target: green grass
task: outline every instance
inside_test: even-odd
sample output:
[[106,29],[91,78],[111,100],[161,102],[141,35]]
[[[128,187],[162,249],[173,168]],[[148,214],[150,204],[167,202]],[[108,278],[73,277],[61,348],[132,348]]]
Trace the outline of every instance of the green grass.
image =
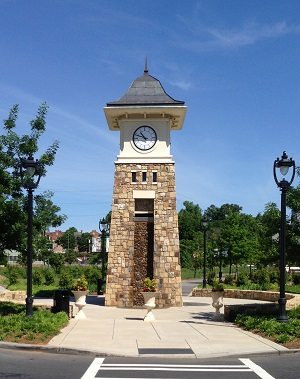
[[300,294],[300,284],[296,285],[286,285],[286,292],[294,293],[296,294]]
[[63,312],[55,314],[51,313],[50,311],[38,309],[34,307],[33,317],[26,317],[25,312],[25,306],[8,302],[0,302],[0,340],[3,341],[17,342],[38,344],[45,343],[58,334],[61,329],[68,323],[68,316]]
[[[181,278],[184,279],[193,279],[194,277],[194,271],[193,269],[183,268],[181,270]],[[196,278],[202,278],[202,274],[201,270],[197,270],[196,274]]]
[[[32,291],[34,296],[45,297],[49,296],[52,297],[54,291],[58,289],[59,288],[58,281],[56,279],[56,283],[51,285],[44,285],[46,284],[40,285],[33,285]],[[27,282],[26,279],[20,278],[19,278],[16,284],[12,284],[6,288],[12,291],[26,291]]]
[[298,307],[293,310],[287,311],[289,319],[287,323],[278,322],[275,317],[259,316],[237,315],[235,322],[236,324],[246,330],[256,333],[260,334],[273,340],[278,343],[289,343],[297,341],[298,343],[300,340],[300,307]]

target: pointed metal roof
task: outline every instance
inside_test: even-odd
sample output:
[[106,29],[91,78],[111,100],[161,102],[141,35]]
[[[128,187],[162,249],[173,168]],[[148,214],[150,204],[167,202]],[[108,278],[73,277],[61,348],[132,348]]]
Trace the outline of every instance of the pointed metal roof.
[[181,106],[184,105],[184,101],[179,101],[174,99],[166,93],[159,80],[155,78],[148,73],[147,63],[146,63],[143,75],[134,80],[132,84],[126,93],[118,100],[107,103],[107,107],[121,106],[150,105],[170,105],[174,106],[179,105]]

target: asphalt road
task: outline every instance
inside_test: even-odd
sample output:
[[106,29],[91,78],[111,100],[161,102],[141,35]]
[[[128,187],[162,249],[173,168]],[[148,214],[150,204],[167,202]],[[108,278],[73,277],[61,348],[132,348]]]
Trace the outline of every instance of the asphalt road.
[[138,378],[209,379],[286,379],[296,379],[300,377],[300,354],[290,354],[233,358],[195,359],[145,358],[124,358],[110,357],[106,358],[64,354],[51,353],[12,349],[0,349],[0,378],[5,379],[54,379],[70,378],[74,379],[121,378]]
[[182,281],[182,292],[183,296],[189,296],[190,292],[192,291],[195,286],[196,288],[198,284],[202,283],[202,279],[188,279],[190,280],[186,280]]

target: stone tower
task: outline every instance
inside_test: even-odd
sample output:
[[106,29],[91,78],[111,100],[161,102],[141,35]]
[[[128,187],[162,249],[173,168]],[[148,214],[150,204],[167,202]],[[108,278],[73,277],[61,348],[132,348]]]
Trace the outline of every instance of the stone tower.
[[170,151],[170,131],[182,129],[186,108],[184,102],[175,100],[166,93],[159,80],[149,75],[146,66],[144,73],[134,81],[129,89],[119,100],[108,103],[104,109],[110,131],[120,131],[120,152],[115,163],[115,169],[107,276],[105,303],[109,306],[136,307],[143,305],[142,291],[144,277],[157,278],[159,295],[156,300],[158,307],[182,306],[181,281],[181,272],[179,250],[178,220],[176,206],[175,170],[173,158]]

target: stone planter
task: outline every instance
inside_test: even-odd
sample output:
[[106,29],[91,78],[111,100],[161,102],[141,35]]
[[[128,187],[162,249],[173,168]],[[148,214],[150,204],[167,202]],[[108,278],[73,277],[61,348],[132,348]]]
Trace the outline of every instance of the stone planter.
[[215,313],[213,317],[213,320],[219,321],[223,319],[223,318],[220,312],[220,308],[224,307],[223,306],[223,301],[224,291],[212,291],[212,305],[215,309]]
[[147,309],[147,313],[145,317],[144,316],[144,321],[154,321],[155,319],[155,317],[152,311],[156,306],[155,301],[157,293],[158,292],[142,292],[144,299],[144,307]]
[[83,309],[86,304],[86,296],[88,292],[87,290],[85,291],[74,291],[73,289],[72,293],[74,294],[75,300],[75,304],[78,309],[78,312],[75,317],[77,319],[85,319],[86,317],[86,316],[83,311]]

